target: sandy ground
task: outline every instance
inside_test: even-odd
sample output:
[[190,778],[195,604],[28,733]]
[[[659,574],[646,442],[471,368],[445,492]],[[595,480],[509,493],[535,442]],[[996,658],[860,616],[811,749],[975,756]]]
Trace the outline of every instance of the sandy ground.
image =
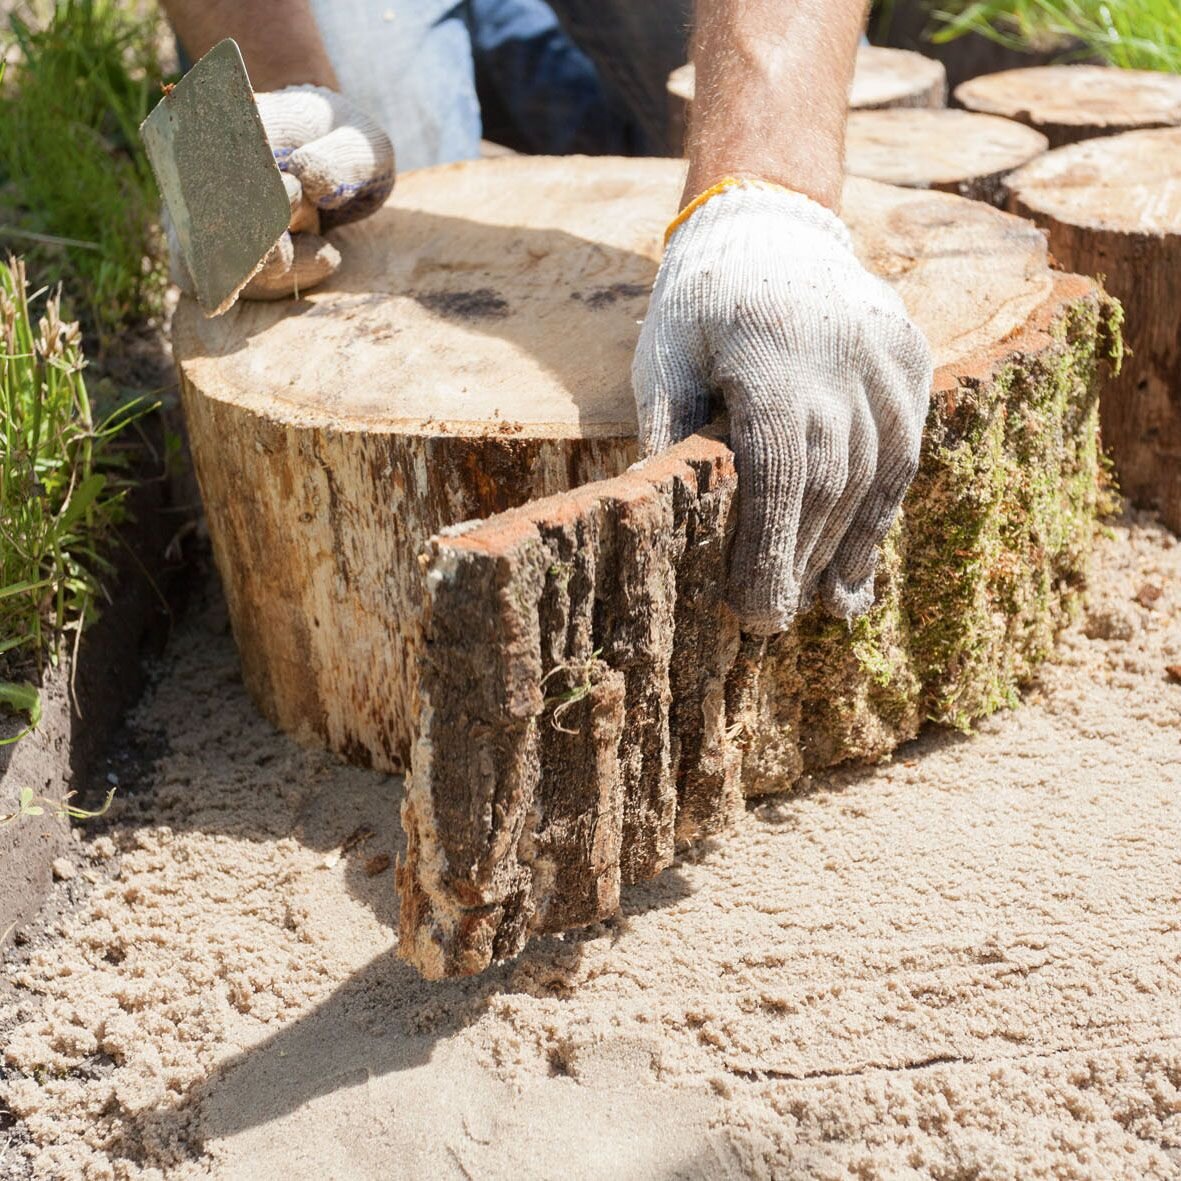
[[1163,671],[1181,660],[1181,545],[1145,521],[1102,544],[1091,611],[1022,708],[989,721],[972,738],[933,732],[880,768],[846,770],[751,809],[737,830],[628,896],[625,917],[566,940],[551,940],[479,981],[426,985],[391,954],[396,901],[387,857],[396,854],[399,780],[344,768],[277,735],[249,706],[217,594],[191,613],[131,725],[118,818],[78,844],[77,875],[60,886],[56,912],[9,960],[0,1014],[5,1070],[0,1101],[16,1118],[0,1136],[0,1175],[64,1178],[729,1178],[1181,1178],[1181,689]]

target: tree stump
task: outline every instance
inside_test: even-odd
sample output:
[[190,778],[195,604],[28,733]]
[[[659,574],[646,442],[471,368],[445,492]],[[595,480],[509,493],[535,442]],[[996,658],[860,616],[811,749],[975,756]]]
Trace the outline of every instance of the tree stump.
[[1138,71],[1087,65],[1058,65],[1011,70],[977,77],[960,84],[953,93],[956,101],[968,110],[1005,117],[1028,125],[1046,135],[1052,147],[1133,130],[1181,126],[1181,76],[1152,71]]
[[1159,508],[1166,525],[1181,532],[1181,128],[1135,132],[1083,142],[1051,152],[1009,177],[1010,208],[1047,229],[1053,255],[1063,266],[1080,273],[1104,276],[1105,287],[1124,304],[1129,353],[1120,375],[1105,389],[1101,406],[1103,441],[1113,454],[1121,489],[1138,505]]
[[733,462],[722,438],[697,438],[658,462],[621,476],[636,457],[629,364],[662,244],[685,175],[680,161],[513,157],[412,172],[375,217],[333,232],[345,263],[330,283],[291,303],[241,305],[215,321],[182,300],[173,333],[194,459],[249,691],[281,728],[382,769],[413,768],[404,814],[409,852],[401,871],[404,954],[432,976],[471,972],[519,949],[531,933],[590,922],[615,910],[620,886],[668,865],[677,842],[721,828],[744,795],[783,789],[807,771],[846,758],[880,758],[930,717],[961,724],[1007,702],[1049,648],[1083,581],[1097,490],[1095,375],[1111,311],[1092,283],[1050,271],[1043,235],[1027,222],[957,197],[850,180],[843,209],[864,261],[895,285],[930,338],[940,366],[920,473],[883,561],[877,609],[850,630],[814,614],[771,643],[740,637],[719,598],[734,489]]
[[1000,206],[1005,200],[1004,178],[1046,151],[1049,142],[1039,132],[1012,121],[958,110],[895,109],[850,112],[846,140],[846,173],[908,188],[935,189]]
[[[858,50],[849,103],[851,110],[872,110],[892,108],[943,108],[947,100],[946,72],[940,62],[911,51],[862,45]],[[688,63],[671,72],[667,85],[670,101],[670,148],[676,154],[682,153],[689,108],[695,97],[695,66]]]

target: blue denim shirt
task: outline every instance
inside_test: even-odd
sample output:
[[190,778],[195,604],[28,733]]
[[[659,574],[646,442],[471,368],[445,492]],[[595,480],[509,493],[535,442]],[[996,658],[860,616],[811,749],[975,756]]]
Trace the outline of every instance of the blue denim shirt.
[[311,0],[313,13],[344,94],[380,121],[393,139],[399,171],[478,156],[482,123],[476,85],[502,125],[512,124],[513,133],[500,136],[522,150],[537,152],[626,152],[633,143],[628,117],[608,100],[593,63],[565,34],[550,6],[540,0]]
[[475,88],[471,43],[464,5],[450,0],[312,0],[312,11],[344,94],[383,125],[394,142],[398,171],[477,156],[481,124]]

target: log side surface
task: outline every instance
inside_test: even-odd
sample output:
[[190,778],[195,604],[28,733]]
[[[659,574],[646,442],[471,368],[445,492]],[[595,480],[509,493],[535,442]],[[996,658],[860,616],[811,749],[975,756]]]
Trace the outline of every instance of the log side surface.
[[[920,298],[940,362],[918,476],[883,553],[874,610],[850,628],[815,611],[771,642],[741,636],[721,597],[736,485],[732,456],[716,430],[619,477],[449,530],[431,540],[426,571],[426,629],[420,664],[420,724],[403,814],[408,856],[399,867],[401,954],[431,978],[470,974],[520,950],[532,935],[594,921],[616,912],[620,889],[671,864],[678,844],[722,830],[748,796],[787,789],[804,774],[847,759],[876,759],[913,737],[928,717],[960,726],[1014,700],[1074,609],[1084,580],[1099,493],[1097,381],[1113,342],[1114,307],[1088,279],[1051,274],[1035,228],[976,203],[854,181],[845,202],[863,255],[904,292],[936,258],[948,266]],[[955,298],[955,274],[984,236],[991,270],[1023,257],[1040,293],[1003,332],[960,339],[929,301]],[[992,293],[976,288],[979,305],[949,313],[961,325],[997,315]]]
[[1010,208],[1047,229],[1053,255],[1063,266],[1081,273],[1103,275],[1106,288],[1123,303],[1125,311],[1125,334],[1129,350],[1120,374],[1105,391],[1101,409],[1104,441],[1113,454],[1121,489],[1138,505],[1159,509],[1166,524],[1181,533],[1181,128],[1135,132],[1083,142],[1053,151],[1008,178]]
[[[177,310],[173,336],[194,460],[247,685],[265,714],[299,739],[324,745],[359,763],[395,770],[405,767],[414,735],[422,585],[417,556],[431,535],[448,526],[619,473],[637,457],[629,365],[657,263],[663,228],[675,209],[684,169],[678,161],[516,157],[412,172],[378,215],[333,233],[345,262],[333,281],[295,301],[239,305],[224,317],[207,321],[187,299]],[[1051,282],[1042,235],[1016,219],[948,197],[851,180],[843,209],[864,262],[895,284],[945,364],[1004,340],[1046,298]]]
[[1090,65],[1052,65],[1009,70],[969,79],[954,90],[955,102],[971,111],[1005,117],[1031,126],[1047,136],[1052,147],[1132,130],[1181,126],[1181,77],[1162,72],[1129,70]]
[[935,189],[1000,206],[1005,200],[1004,180],[1009,174],[1047,151],[1049,141],[1040,132],[1010,120],[952,109],[897,108],[899,109],[851,111],[847,127],[845,170],[852,175],[910,188]]

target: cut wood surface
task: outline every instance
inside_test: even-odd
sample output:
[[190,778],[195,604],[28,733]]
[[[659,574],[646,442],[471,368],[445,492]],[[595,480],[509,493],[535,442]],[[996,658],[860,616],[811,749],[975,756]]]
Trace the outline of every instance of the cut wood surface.
[[[850,96],[850,110],[865,110],[896,108],[943,108],[947,101],[947,73],[939,61],[911,51],[873,46],[862,46],[858,49]],[[667,85],[670,101],[671,151],[680,154],[687,118],[687,110],[695,96],[695,66],[688,63],[671,72]]]
[[847,126],[845,167],[848,174],[912,188],[931,188],[998,205],[1004,203],[1004,177],[1048,150],[1047,138],[1033,129],[1010,120],[958,110],[905,109],[852,111]]
[[1181,126],[1181,77],[1161,72],[1128,70],[1090,65],[1056,65],[1010,70],[970,79],[956,87],[954,100],[971,111],[1001,116],[1032,126],[1047,136],[1052,147],[1132,130]]
[[1051,152],[1008,178],[1011,208],[1047,229],[1053,254],[1063,266],[1084,274],[1103,274],[1106,288],[1123,302],[1126,315],[1125,334],[1130,351],[1120,376],[1105,389],[1101,410],[1104,442],[1113,452],[1121,489],[1139,505],[1159,508],[1167,525],[1181,532],[1181,128],[1135,132],[1080,143]]
[[[382,769],[403,769],[413,737],[422,584],[416,556],[431,534],[457,521],[480,517],[620,471],[637,457],[629,366],[668,220],[675,211],[684,165],[673,161],[519,158],[456,165],[410,174],[378,215],[333,233],[345,261],[335,279],[294,302],[240,304],[224,317],[208,321],[185,299],[174,317],[174,341],[194,459],[249,689],[267,715],[285,730]],[[1051,280],[1040,233],[986,208],[864,182],[851,184],[844,209],[866,262],[896,283],[944,363],[1000,342],[1048,296]]]

